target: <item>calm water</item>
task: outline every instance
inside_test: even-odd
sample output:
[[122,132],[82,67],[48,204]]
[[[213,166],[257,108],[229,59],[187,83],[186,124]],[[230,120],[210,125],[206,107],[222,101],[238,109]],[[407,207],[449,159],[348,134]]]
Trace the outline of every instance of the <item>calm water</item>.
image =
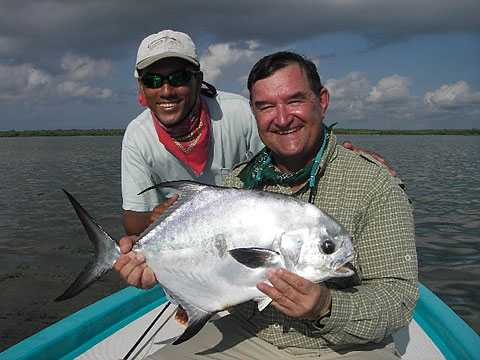
[[[69,285],[84,266],[91,250],[89,242],[76,216],[61,189],[64,188],[73,194],[99,223],[113,236],[119,238],[123,233],[121,221],[120,162],[121,137],[69,137],[65,138],[0,138],[0,351],[62,318],[103,297],[121,289],[124,285],[115,274],[109,274],[106,278],[75,298],[59,303],[52,302]],[[407,191],[415,206],[416,237],[420,267],[420,281],[450,305],[476,332],[480,333],[479,303],[480,297],[480,192],[480,138],[452,136],[350,136],[339,136],[339,142],[349,138],[355,145],[381,153],[391,164],[407,186]]]

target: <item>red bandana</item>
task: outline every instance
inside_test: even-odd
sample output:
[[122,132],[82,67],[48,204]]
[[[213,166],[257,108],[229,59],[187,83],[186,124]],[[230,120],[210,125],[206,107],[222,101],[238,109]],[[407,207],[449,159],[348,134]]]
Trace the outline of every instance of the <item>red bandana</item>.
[[152,111],[151,113],[157,134],[160,142],[178,159],[192,170],[196,176],[201,175],[207,162],[211,130],[211,122],[207,106],[203,99],[199,96],[200,101],[197,101],[192,110],[181,123],[169,128],[165,128],[156,117]]

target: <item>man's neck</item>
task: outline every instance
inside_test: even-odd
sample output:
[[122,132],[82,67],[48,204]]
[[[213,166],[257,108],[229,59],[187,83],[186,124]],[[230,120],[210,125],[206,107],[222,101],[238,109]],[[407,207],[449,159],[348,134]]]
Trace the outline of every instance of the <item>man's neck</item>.
[[308,165],[314,158],[315,157],[308,157],[307,159],[303,158],[299,159],[291,158],[287,159],[283,158],[284,159],[278,159],[278,157],[273,154],[273,158],[275,166],[283,173],[291,173],[299,171]]

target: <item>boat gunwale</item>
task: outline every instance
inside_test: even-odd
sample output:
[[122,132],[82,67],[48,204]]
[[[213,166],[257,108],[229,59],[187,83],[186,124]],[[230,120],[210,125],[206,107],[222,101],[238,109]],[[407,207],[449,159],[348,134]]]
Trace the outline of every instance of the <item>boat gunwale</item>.
[[[73,359],[105,339],[134,320],[142,316],[167,301],[163,290],[159,285],[149,290],[141,290],[131,287],[126,288],[99,301],[73,314],[11,347],[0,354],[0,360],[5,360],[14,358],[18,360],[43,359]],[[464,359],[474,359],[480,352],[480,337],[451,309],[445,303],[422,284],[418,282],[420,296],[413,315],[414,319],[435,344],[447,360]]]

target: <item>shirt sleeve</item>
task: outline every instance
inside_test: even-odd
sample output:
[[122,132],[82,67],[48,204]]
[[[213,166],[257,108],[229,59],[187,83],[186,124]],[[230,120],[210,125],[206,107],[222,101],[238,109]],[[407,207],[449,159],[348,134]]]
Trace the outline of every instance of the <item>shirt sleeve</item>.
[[329,285],[332,296],[332,305],[330,317],[323,319],[320,324],[314,324],[326,340],[334,345],[355,344],[370,342],[378,342],[394,332],[410,323],[418,296],[418,273],[414,234],[414,226],[411,206],[405,192],[391,179],[387,178],[378,188],[373,189],[365,202],[358,228],[355,232],[356,268],[360,284],[356,286],[345,288],[338,288]]
[[152,211],[154,207],[160,203],[158,196],[156,191],[148,191],[139,196],[139,193],[149,187],[154,185],[149,167],[147,162],[143,157],[139,148],[127,138],[127,133],[122,143],[121,176],[123,207],[124,210],[128,210],[140,212]]

